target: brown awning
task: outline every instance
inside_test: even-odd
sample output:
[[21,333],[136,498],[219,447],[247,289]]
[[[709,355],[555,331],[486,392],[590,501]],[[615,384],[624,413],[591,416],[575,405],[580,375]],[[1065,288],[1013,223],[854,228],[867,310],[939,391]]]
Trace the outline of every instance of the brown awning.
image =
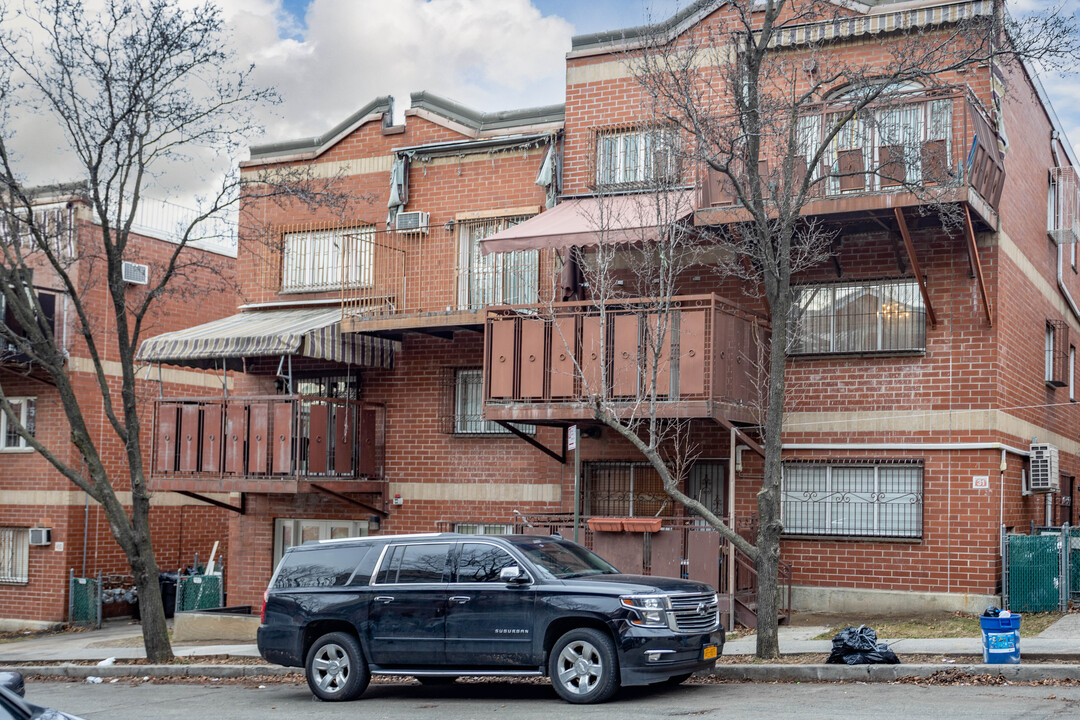
[[547,248],[560,248],[611,243],[649,242],[658,240],[662,227],[689,217],[693,211],[693,192],[688,190],[659,193],[645,193],[599,197],[569,199],[536,216],[488,237],[480,242],[482,253],[501,252]]

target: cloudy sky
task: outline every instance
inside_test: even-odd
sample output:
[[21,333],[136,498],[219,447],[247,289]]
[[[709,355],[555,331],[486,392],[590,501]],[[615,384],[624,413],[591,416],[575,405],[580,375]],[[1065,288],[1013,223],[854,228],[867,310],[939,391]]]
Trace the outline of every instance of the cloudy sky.
[[[239,58],[255,64],[257,81],[278,88],[284,102],[260,110],[264,133],[248,138],[252,145],[321,134],[376,96],[389,94],[396,97],[398,117],[408,105],[410,92],[426,90],[485,112],[561,103],[564,98],[564,57],[573,35],[632,26],[667,17],[689,0],[219,0],[232,31]],[[25,147],[33,149],[31,184],[64,180],[64,166],[56,162],[41,163],[41,149],[57,148],[60,141],[35,118],[19,118]],[[1080,149],[1080,85],[1076,74],[1067,79],[1043,78],[1071,141]],[[225,168],[231,160],[220,158],[175,167],[162,181],[162,191],[182,194]],[[1015,0],[1027,7],[1054,0]],[[1080,0],[1066,0],[1075,12]]]

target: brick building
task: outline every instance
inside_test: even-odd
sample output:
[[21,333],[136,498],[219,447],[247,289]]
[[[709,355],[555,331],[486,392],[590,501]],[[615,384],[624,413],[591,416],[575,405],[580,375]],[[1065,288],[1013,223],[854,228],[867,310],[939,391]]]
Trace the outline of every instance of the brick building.
[[[392,125],[389,99],[379,98],[321,137],[253,148],[244,173],[301,165],[353,188],[357,204],[344,220],[289,207],[248,205],[278,228],[270,240],[241,237],[239,263],[245,303],[235,318],[156,338],[141,351],[145,360],[200,365],[216,359],[243,371],[229,400],[161,403],[157,437],[208,427],[224,436],[224,452],[211,436],[155,457],[155,489],[232,493],[229,594],[239,602],[256,604],[282,548],[303,540],[356,533],[458,529],[471,532],[508,531],[519,518],[551,513],[674,518],[678,515],[639,452],[590,420],[589,389],[633,407],[649,368],[642,344],[652,321],[629,289],[602,314],[574,269],[606,242],[648,243],[651,229],[633,203],[659,174],[668,177],[671,218],[707,234],[746,220],[730,192],[705,168],[668,167],[648,148],[657,128],[643,115],[641,90],[628,57],[648,39],[642,28],[578,37],[567,57],[566,106],[481,114],[425,93],[414,94],[403,125]],[[798,329],[787,365],[782,559],[790,566],[794,606],[805,609],[980,608],[999,599],[1001,530],[1077,520],[1071,508],[1078,465],[1075,338],[1080,329],[1076,160],[1037,81],[1021,68],[989,64],[933,78],[934,87],[909,86],[866,127],[898,126],[899,140],[876,130],[837,136],[806,214],[836,231],[831,258],[797,277]],[[720,515],[753,521],[762,465],[753,452],[759,341],[768,326],[768,310],[737,282],[716,277],[704,263],[684,276],[674,304],[660,415],[683,421],[700,457],[683,475],[684,490]],[[878,2],[849,7],[843,34],[807,23],[780,41],[795,59],[818,30],[832,51],[873,62],[892,28],[922,23],[929,29],[992,10],[988,2],[951,5]],[[665,34],[705,39],[729,20],[719,3],[700,0],[658,27]],[[965,220],[955,231],[919,211],[929,202],[911,185],[937,188],[935,203],[958,211]],[[656,569],[687,556],[660,550],[668,535],[635,540]],[[570,425],[582,426],[580,493],[566,447]],[[842,85],[821,113],[844,106]],[[602,206],[615,215],[603,229],[596,222]]]
[[[10,430],[4,417],[0,435],[0,626],[13,628],[50,626],[68,619],[68,583],[71,570],[76,577],[115,576],[117,587],[132,587],[126,558],[113,538],[104,511]],[[121,380],[116,348],[108,342],[111,308],[101,264],[94,260],[101,242],[92,212],[77,186],[39,191],[34,214],[55,235],[58,251],[74,260],[69,272],[79,287],[92,326],[110,387],[118,394]],[[33,285],[55,335],[68,355],[67,365],[94,440],[123,502],[126,467],[121,445],[105,419],[102,396],[90,357],[63,285],[45,263],[34,268]],[[210,504],[173,493],[154,496],[151,517],[156,558],[163,571],[188,566],[197,552],[205,559],[215,540],[227,541],[226,513]],[[43,370],[9,347],[4,350],[0,369],[5,393],[43,444],[73,468],[81,465],[57,391]],[[234,291],[229,281],[236,265],[233,251],[193,245],[184,251],[186,259],[201,267],[187,268],[188,291],[197,286],[199,295],[178,291],[147,317],[149,334],[185,327],[195,318],[209,320],[232,308]],[[133,280],[125,289],[135,301],[177,245],[155,229],[181,209],[147,200],[135,230],[128,249]],[[172,369],[139,381],[139,399],[148,421],[158,392],[193,396],[220,392],[223,375]],[[145,449],[152,447],[152,425],[143,423]],[[4,323],[18,328],[9,311]],[[130,612],[130,605],[116,606],[115,610]],[[209,499],[228,501],[227,495]]]

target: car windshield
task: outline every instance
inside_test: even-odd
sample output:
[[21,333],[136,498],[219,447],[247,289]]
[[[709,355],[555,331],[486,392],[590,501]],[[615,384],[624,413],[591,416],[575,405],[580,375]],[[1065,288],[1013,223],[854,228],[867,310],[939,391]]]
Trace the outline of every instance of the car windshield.
[[543,538],[537,538],[517,546],[532,562],[546,570],[559,579],[604,574],[616,574],[620,572],[604,560],[584,547],[570,542]]

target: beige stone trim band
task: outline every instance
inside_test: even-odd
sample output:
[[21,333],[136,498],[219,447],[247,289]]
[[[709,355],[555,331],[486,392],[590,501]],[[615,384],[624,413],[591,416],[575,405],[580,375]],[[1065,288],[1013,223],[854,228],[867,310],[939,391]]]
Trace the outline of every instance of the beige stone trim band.
[[555,484],[488,483],[389,483],[389,495],[401,495],[405,505],[412,501],[469,501],[492,502],[559,502],[561,498],[561,486]]
[[[220,391],[222,387],[222,375],[218,373],[176,369],[162,366],[160,373],[161,382],[197,387],[209,388]],[[80,372],[94,374],[96,370],[92,360],[88,358],[76,357],[69,357],[68,362],[69,373]],[[103,361],[102,365],[106,375],[112,377],[122,377],[122,363],[115,361]],[[145,378],[147,365],[141,364],[136,366],[136,377],[141,380]],[[151,371],[149,380],[156,382],[159,378],[158,370],[155,366]],[[231,390],[233,386],[233,379],[228,377],[228,385]]]
[[[79,490],[0,490],[0,505],[31,506],[83,506],[86,501],[86,494]],[[206,503],[171,492],[156,492],[151,497],[151,507],[210,506]],[[230,493],[207,493],[206,497],[223,502],[230,502]],[[117,496],[122,505],[131,506],[131,492],[119,492]],[[90,500],[91,505],[96,505],[96,501]]]

